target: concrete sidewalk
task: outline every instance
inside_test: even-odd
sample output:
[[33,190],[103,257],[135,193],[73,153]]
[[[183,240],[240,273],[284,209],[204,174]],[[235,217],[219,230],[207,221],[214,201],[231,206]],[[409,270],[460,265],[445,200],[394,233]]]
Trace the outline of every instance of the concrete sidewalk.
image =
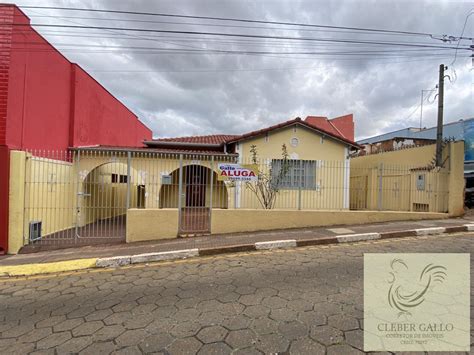
[[[441,232],[454,232],[463,230],[465,224],[474,224],[474,215],[461,218],[434,220],[380,223],[361,225],[350,225],[288,230],[283,230],[249,233],[207,236],[190,238],[182,238],[152,242],[142,242],[130,244],[96,245],[92,246],[46,251],[29,254],[8,255],[0,257],[0,275],[9,273],[4,270],[11,270],[14,266],[30,265],[28,274],[35,273],[35,267],[43,269],[47,272],[73,270],[90,267],[96,259],[130,256],[153,253],[176,252],[187,250],[197,250],[199,255],[206,255],[245,250],[266,249],[264,242],[270,242],[267,249],[281,247],[271,243],[277,241],[292,241],[287,245],[299,246],[321,244],[338,243],[337,238],[348,237],[347,241],[365,240],[357,237],[362,234],[369,236],[364,239],[371,239],[386,238],[391,237],[417,235],[414,230],[426,229],[438,232],[444,228],[449,228]],[[57,265],[51,268],[45,266],[52,263]],[[379,234],[378,238],[373,237],[374,234]],[[70,266],[72,260],[76,266]],[[44,263],[43,267],[37,266]]]

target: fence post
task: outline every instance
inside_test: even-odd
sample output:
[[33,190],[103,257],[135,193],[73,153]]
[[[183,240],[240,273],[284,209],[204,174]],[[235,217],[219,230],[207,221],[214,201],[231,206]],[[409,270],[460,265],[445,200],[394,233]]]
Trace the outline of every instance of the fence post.
[[378,200],[378,209],[379,211],[382,210],[382,206],[383,200],[382,202],[383,182],[383,163],[380,163],[379,166],[379,173]]
[[211,156],[211,164],[210,183],[210,194],[209,213],[209,228],[211,228],[211,222],[213,203],[213,186],[214,168],[214,156]]
[[300,176],[298,187],[298,210],[301,210],[301,204],[302,190],[303,178],[307,178],[304,176],[304,172],[302,168],[302,161],[300,160],[298,161],[299,169],[298,168]]
[[127,211],[130,207],[130,203],[131,181],[131,153],[129,150],[127,153],[127,186],[126,205],[126,209]]
[[9,179],[9,193],[6,195],[11,197],[8,202],[9,214],[6,226],[8,230],[8,253],[13,254],[17,254],[20,249],[25,245],[25,236],[29,231],[24,230],[25,210],[25,183],[29,180],[26,176],[27,153],[22,151],[13,151],[13,150],[5,154],[9,154],[9,172],[7,172]]
[[80,219],[82,212],[81,210],[82,204],[81,205],[82,200],[82,196],[84,185],[81,186],[82,181],[81,177],[80,164],[80,150],[77,150],[77,157],[75,162],[76,170],[77,168],[76,175],[77,180],[76,193],[76,212],[75,210],[76,220],[75,231],[74,238],[76,243],[77,238],[80,237],[79,233],[79,229]]
[[178,192],[178,232],[181,232],[182,210],[182,194],[183,188],[182,184],[183,176],[183,154],[180,154],[179,161],[179,171]]

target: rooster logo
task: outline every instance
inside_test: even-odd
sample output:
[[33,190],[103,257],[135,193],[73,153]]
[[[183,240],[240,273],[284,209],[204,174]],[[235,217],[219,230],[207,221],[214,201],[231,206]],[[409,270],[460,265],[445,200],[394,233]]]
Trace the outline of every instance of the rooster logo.
[[428,264],[422,271],[418,280],[412,280],[415,282],[407,282],[403,276],[408,274],[408,267],[402,259],[393,259],[390,264],[392,270],[390,273],[391,277],[388,281],[390,285],[388,293],[388,302],[391,307],[399,311],[398,316],[405,315],[411,315],[410,310],[418,306],[424,302],[427,293],[432,290],[436,283],[442,284],[447,276],[446,267],[440,265]]

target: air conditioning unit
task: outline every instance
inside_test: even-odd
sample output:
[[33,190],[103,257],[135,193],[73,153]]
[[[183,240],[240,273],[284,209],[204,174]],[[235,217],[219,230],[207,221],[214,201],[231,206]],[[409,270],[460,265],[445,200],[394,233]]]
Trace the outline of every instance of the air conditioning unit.
[[42,237],[41,231],[42,227],[42,222],[40,221],[30,221],[29,226],[29,240],[32,241],[40,240]]

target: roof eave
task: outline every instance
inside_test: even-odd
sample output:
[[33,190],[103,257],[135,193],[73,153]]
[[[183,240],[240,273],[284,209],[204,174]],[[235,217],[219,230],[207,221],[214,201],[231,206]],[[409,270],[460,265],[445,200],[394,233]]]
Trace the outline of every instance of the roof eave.
[[249,139],[260,135],[275,129],[281,129],[285,128],[294,124],[298,124],[302,126],[318,132],[319,133],[327,136],[333,139],[342,143],[342,144],[350,146],[358,149],[362,149],[363,147],[357,143],[344,140],[337,137],[329,133],[315,127],[303,121],[299,120],[294,120],[293,121],[289,121],[286,125],[276,126],[270,130],[266,130],[258,131],[251,135],[244,135],[237,139],[231,140],[226,142],[226,144],[230,144]]
[[166,147],[174,146],[177,147],[183,147],[204,148],[220,148],[225,144],[223,143],[197,143],[187,142],[165,141],[144,141],[144,144],[148,146],[159,147],[159,146]]

